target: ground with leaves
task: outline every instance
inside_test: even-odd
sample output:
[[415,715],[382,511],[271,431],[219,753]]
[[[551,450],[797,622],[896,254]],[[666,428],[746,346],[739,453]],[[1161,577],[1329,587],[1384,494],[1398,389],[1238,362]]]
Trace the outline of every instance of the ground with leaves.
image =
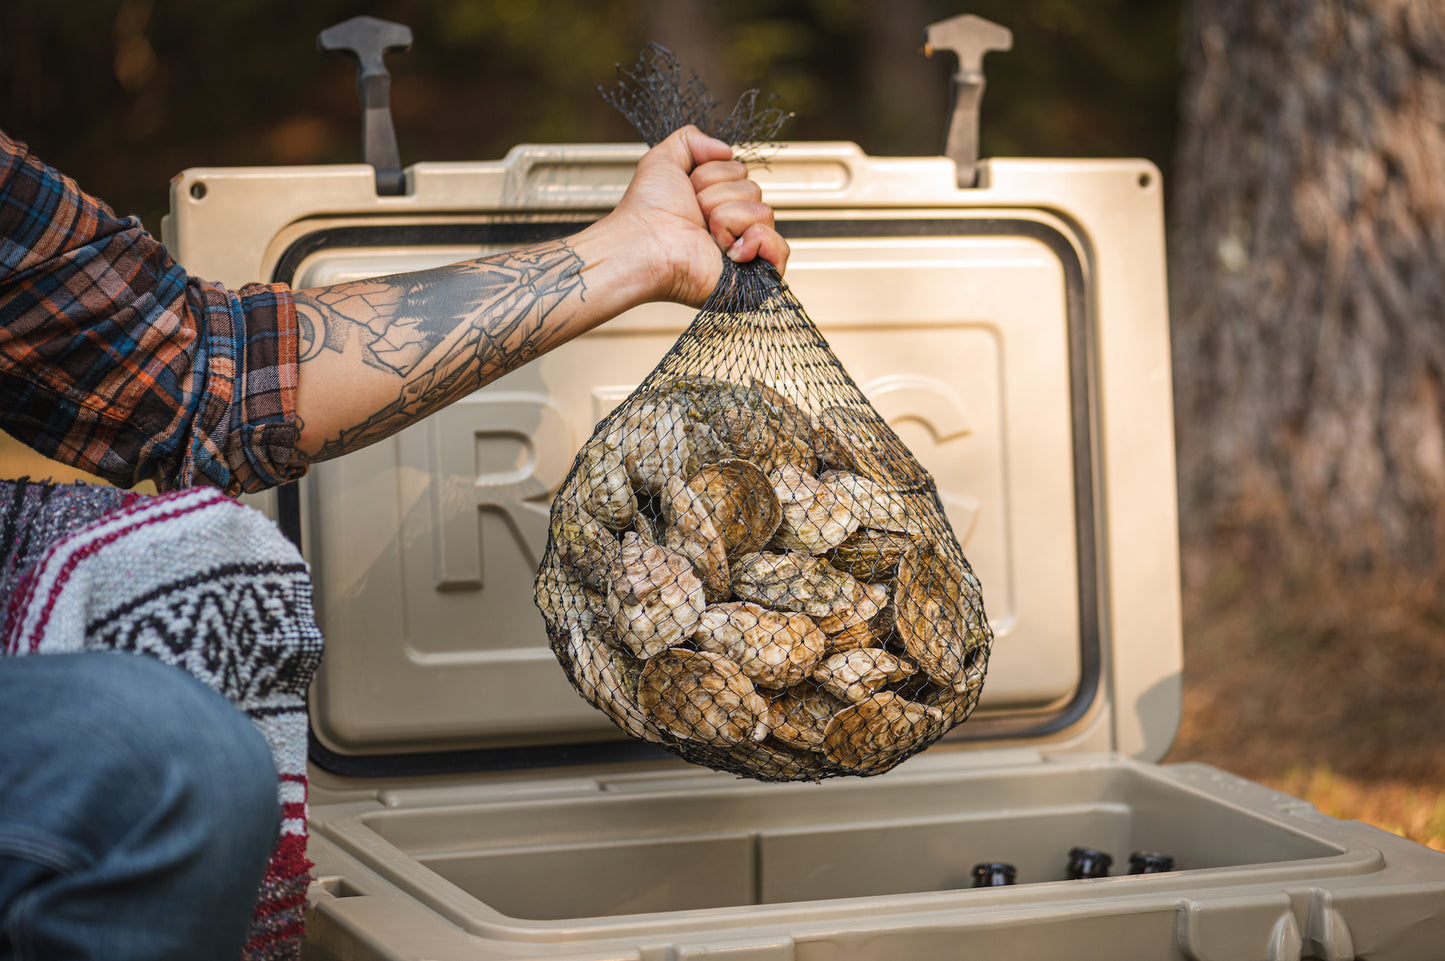
[[1252,596],[1238,576],[1216,575],[1206,587],[1185,590],[1185,683],[1183,721],[1167,762],[1202,761],[1306,799],[1330,816],[1364,821],[1439,850],[1445,850],[1445,622],[1413,605],[1384,599],[1365,601],[1345,590],[1269,592]]

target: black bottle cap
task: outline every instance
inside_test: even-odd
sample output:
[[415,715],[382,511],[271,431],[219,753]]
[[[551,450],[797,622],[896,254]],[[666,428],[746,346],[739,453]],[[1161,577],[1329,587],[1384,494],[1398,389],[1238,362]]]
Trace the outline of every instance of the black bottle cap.
[[984,862],[974,866],[972,870],[973,882],[973,888],[1010,885],[1015,884],[1016,870],[1013,865],[1002,862]]
[[1167,872],[1174,870],[1174,859],[1170,856],[1150,851],[1138,851],[1131,854],[1129,860],[1131,874],[1147,874]]
[[1085,847],[1075,847],[1070,850],[1067,872],[1068,879],[1107,877],[1112,863],[1112,857],[1105,852]]

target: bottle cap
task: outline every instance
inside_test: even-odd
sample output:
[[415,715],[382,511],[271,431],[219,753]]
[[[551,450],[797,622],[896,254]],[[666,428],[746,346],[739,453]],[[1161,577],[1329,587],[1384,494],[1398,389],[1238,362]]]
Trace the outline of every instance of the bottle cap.
[[1147,874],[1167,872],[1174,870],[1174,861],[1171,856],[1151,851],[1136,851],[1130,855],[1130,874]]
[[1016,870],[1013,865],[1002,862],[984,862],[974,866],[972,870],[973,882],[973,887],[985,887],[1011,885],[1015,883]]
[[1084,847],[1075,847],[1070,850],[1067,872],[1068,879],[1107,877],[1112,863],[1112,858],[1108,853],[1095,849]]

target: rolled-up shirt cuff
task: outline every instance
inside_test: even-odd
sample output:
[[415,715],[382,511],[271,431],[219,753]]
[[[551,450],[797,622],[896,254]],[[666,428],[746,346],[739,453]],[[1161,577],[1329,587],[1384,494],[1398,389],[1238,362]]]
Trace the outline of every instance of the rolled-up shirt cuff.
[[167,479],[179,488],[205,482],[233,494],[263,490],[303,476],[307,468],[291,463],[299,432],[296,416],[296,393],[299,359],[299,336],[291,290],[284,284],[250,284],[233,291],[220,284],[191,280],[188,293],[192,308],[199,314],[201,338],[196,359],[203,379],[187,452],[176,476]]

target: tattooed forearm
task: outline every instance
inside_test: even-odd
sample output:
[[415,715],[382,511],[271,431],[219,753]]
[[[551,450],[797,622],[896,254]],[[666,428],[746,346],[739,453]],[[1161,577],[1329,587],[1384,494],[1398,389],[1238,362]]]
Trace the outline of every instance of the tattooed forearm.
[[421,280],[405,274],[325,288],[311,297],[297,301],[297,311],[303,345],[302,362],[316,357],[324,349],[343,355],[354,344],[364,364],[406,377],[433,346],[440,342],[472,305],[451,303],[455,295],[438,292],[456,285],[447,282],[449,274],[459,279],[466,269],[456,266],[421,272],[427,279]]
[[471,392],[491,380],[530,361],[554,345],[557,335],[550,322],[555,309],[573,295],[583,298],[582,261],[565,241],[557,241],[477,262],[347,284],[296,295],[296,308],[301,331],[302,363],[320,369],[328,356],[351,357],[383,377],[367,402],[340,419],[329,437],[308,439],[296,456],[301,462],[326,459],[373,443]]

